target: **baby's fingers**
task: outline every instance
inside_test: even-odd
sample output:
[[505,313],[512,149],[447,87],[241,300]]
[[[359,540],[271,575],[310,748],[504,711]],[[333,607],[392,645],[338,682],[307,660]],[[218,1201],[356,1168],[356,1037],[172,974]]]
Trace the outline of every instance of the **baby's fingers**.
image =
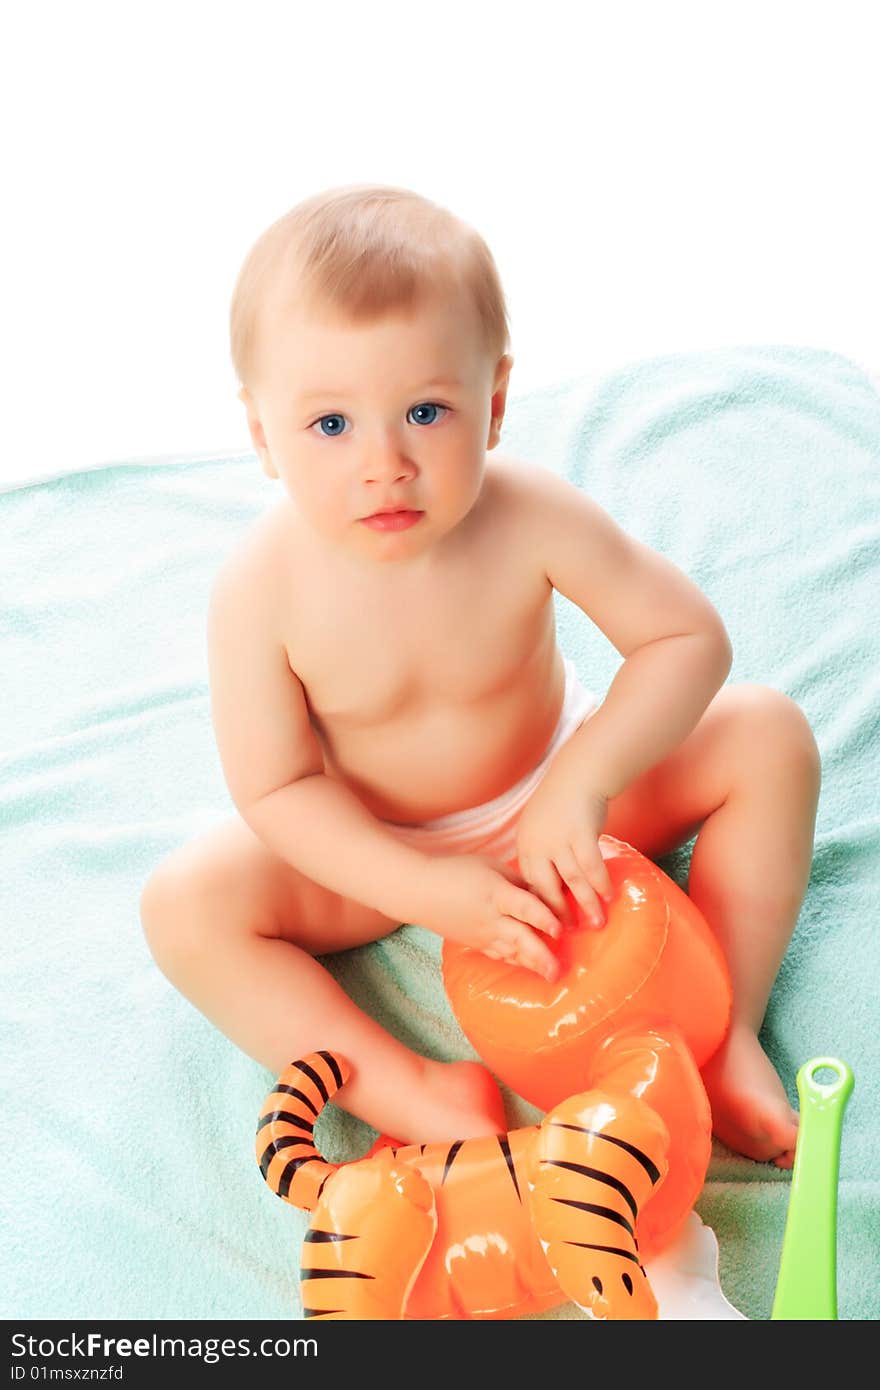
[[597,845],[593,842],[585,841],[570,848],[561,858],[560,867],[562,874],[572,893],[590,924],[597,927],[604,925],[605,915],[602,903],[612,896],[612,885]]
[[555,939],[561,935],[562,929],[560,923],[546,904],[529,891],[508,883],[507,887],[501,899],[501,911],[519,923],[525,923],[539,931]]
[[552,861],[546,858],[524,859],[520,858],[520,868],[526,881],[540,898],[551,910],[562,923],[568,916],[568,910],[562,887],[561,879]]
[[531,970],[549,980],[553,980],[559,975],[559,964],[549,947],[530,929],[520,922],[509,919],[503,922],[504,931],[503,938],[493,943],[503,959]]

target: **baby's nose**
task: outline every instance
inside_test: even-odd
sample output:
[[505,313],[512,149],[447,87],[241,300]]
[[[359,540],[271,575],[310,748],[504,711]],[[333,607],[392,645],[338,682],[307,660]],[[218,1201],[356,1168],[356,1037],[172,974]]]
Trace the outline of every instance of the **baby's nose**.
[[415,465],[399,451],[372,451],[363,464],[363,477],[368,482],[378,482],[386,484],[397,481],[403,481],[415,475]]

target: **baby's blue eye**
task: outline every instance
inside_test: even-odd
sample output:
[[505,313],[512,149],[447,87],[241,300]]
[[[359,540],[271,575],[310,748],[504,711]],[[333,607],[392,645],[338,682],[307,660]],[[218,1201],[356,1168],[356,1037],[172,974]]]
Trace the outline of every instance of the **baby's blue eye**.
[[[338,422],[344,421],[344,416],[337,414],[322,416],[315,424],[321,427],[325,421]],[[326,436],[322,428],[321,432],[324,437],[334,437],[344,431],[338,428],[334,428],[330,434]]]
[[[411,408],[410,414],[426,411],[432,412],[446,412],[448,408],[439,404],[430,402],[423,402]],[[347,418],[341,414],[336,413],[323,416],[314,422],[315,426],[322,427],[325,421],[342,422]],[[322,437],[327,438],[337,437],[345,431],[338,427],[332,429],[331,433],[326,433],[321,427],[320,431]],[[416,419],[413,423],[424,424],[434,424],[434,418],[426,419]]]
[[[445,411],[447,408],[432,402],[426,402],[417,405],[412,408],[412,413],[419,411]],[[420,424],[433,423],[432,419],[427,421],[421,419],[416,422]]]

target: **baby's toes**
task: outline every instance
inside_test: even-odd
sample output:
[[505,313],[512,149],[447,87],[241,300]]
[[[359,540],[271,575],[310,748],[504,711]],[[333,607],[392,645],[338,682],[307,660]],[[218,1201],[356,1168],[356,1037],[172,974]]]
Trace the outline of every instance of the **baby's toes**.
[[774,1165],[781,1169],[787,1170],[792,1168],[794,1163],[795,1153],[794,1149],[789,1149],[775,1157],[772,1161]]

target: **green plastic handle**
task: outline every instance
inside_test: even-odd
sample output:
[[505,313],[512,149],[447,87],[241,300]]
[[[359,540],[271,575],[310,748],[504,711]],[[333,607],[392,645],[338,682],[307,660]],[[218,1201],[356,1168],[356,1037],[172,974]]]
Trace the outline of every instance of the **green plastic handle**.
[[[772,1313],[772,1320],[833,1320],[837,1318],[836,1242],[837,1232],[837,1201],[841,1132],[845,1107],[854,1087],[854,1076],[847,1064],[833,1057],[819,1057],[806,1062],[797,1073],[797,1087],[800,1100],[800,1120],[780,1267]],[[816,1081],[816,1073],[824,1069],[834,1073],[834,1079],[826,1083]]]

